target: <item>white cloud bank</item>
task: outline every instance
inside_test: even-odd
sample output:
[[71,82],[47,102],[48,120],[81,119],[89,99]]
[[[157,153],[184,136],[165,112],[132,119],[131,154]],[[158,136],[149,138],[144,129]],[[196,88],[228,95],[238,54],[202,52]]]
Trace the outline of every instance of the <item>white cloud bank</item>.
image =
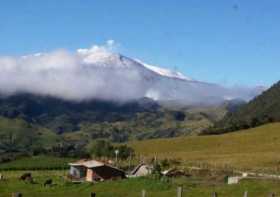
[[80,101],[85,100],[94,99],[118,100],[122,101],[139,98],[152,95],[156,99],[162,100],[169,99],[175,99],[186,100],[186,102],[201,102],[214,96],[219,98],[236,97],[247,98],[249,94],[248,89],[241,88],[225,89],[219,86],[206,84],[202,86],[197,87],[198,82],[187,82],[177,79],[169,79],[158,74],[142,65],[138,62],[120,55],[113,53],[115,44],[114,40],[108,40],[104,46],[99,46],[95,45],[88,49],[79,49],[73,53],[63,50],[59,50],[48,53],[40,53],[19,57],[0,57],[0,95],[10,95],[18,93],[29,93],[52,96],[68,100]]
[[[108,58],[117,58],[107,51],[113,48],[114,41],[110,40],[105,46],[94,46],[89,49],[80,49],[75,53],[71,53],[65,50],[59,50],[44,54],[38,54],[19,57],[0,57],[0,94],[9,95],[21,92],[38,94],[43,95],[48,95],[70,100],[82,100],[94,98],[107,99],[114,99],[119,100],[136,98],[144,94],[135,86],[141,86],[141,80],[139,74],[132,69],[119,69],[113,65],[106,65],[104,61],[108,61]],[[111,59],[111,63],[113,64],[114,59]]]

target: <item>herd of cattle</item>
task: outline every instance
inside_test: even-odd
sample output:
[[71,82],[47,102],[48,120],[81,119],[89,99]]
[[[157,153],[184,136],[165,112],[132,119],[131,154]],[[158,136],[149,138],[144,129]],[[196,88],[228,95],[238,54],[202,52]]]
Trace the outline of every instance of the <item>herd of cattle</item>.
[[[25,173],[23,174],[19,177],[20,182],[21,181],[23,181],[27,183],[34,184],[39,184],[35,181],[34,180],[31,173]],[[43,185],[44,187],[51,186],[53,185],[53,181],[52,179],[48,179],[44,181]],[[0,175],[0,181],[3,180],[5,180],[4,176],[1,173]]]

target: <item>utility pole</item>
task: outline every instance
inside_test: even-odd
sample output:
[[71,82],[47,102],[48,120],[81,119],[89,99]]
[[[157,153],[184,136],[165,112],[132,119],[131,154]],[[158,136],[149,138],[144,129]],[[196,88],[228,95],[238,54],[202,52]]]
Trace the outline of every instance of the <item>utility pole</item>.
[[130,170],[131,166],[132,155],[130,151],[129,158],[129,168]]
[[118,158],[119,150],[117,148],[115,151],[115,159],[116,165],[118,162]]

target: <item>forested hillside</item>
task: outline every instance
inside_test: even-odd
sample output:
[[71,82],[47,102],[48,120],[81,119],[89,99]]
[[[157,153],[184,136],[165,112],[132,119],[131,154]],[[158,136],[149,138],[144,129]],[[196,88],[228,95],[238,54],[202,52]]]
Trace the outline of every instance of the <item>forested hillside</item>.
[[280,122],[280,82],[278,82],[269,89],[259,96],[254,99],[249,103],[242,106],[237,110],[227,114],[224,118],[216,123],[215,126],[210,129],[205,130],[203,133],[206,134],[216,134],[230,132],[242,129],[245,129],[254,127],[268,123],[273,122]]

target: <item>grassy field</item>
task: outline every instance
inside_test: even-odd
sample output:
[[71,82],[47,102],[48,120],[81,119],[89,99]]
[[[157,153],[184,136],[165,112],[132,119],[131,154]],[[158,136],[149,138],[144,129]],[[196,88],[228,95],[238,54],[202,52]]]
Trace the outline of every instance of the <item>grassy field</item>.
[[[67,163],[72,161],[72,159],[50,157],[44,156],[38,156],[36,157],[20,159],[7,163],[0,164],[0,173],[4,175],[6,180],[0,181],[0,197],[10,197],[13,192],[19,192],[23,193],[23,197],[58,197],[76,197],[90,196],[90,192],[96,192],[97,197],[137,197],[141,195],[141,190],[145,188],[148,197],[169,197],[176,196],[176,188],[181,184],[184,189],[184,195],[190,197],[210,197],[214,191],[218,192],[219,196],[230,197],[234,197],[243,196],[244,191],[248,191],[248,196],[260,197],[267,196],[272,192],[280,195],[280,181],[266,180],[244,180],[240,183],[236,185],[226,185],[223,181],[223,173],[217,182],[217,177],[202,177],[199,175],[194,175],[188,178],[182,178],[170,179],[163,181],[150,178],[129,179],[118,181],[112,181],[94,184],[87,183],[77,184],[71,183],[66,180],[67,171],[63,170],[57,171],[56,168],[61,169],[67,167]],[[204,165],[208,167],[220,169],[225,167],[229,168],[246,170],[251,171],[265,171],[273,173],[280,173],[280,156],[279,152],[280,142],[280,123],[275,123],[244,131],[222,135],[210,136],[193,136],[168,139],[162,139],[133,142],[129,144],[134,147],[137,153],[150,158],[156,156],[161,159],[166,158],[170,158],[177,159],[182,161],[183,166],[192,165]],[[25,183],[18,180],[19,176],[23,174],[27,170],[37,170],[32,172],[36,184]],[[50,178],[54,181],[54,185],[50,187],[44,187],[43,182]]]
[[[225,174],[219,175],[211,175],[203,176],[194,174],[190,177],[169,179],[164,181],[150,178],[145,178],[129,179],[118,181],[111,181],[95,184],[87,183],[77,184],[71,183],[66,180],[67,171],[63,170],[58,171],[54,170],[48,171],[47,168],[54,169],[65,165],[72,160],[70,159],[39,156],[37,157],[20,159],[12,162],[0,164],[0,173],[3,174],[6,180],[0,182],[0,197],[10,197],[12,192],[21,192],[23,196],[34,197],[77,197],[90,196],[90,192],[96,192],[97,197],[137,197],[141,196],[141,190],[145,188],[148,197],[169,197],[176,196],[176,188],[181,184],[184,189],[184,195],[190,197],[210,197],[214,191],[218,192],[219,196],[230,197],[234,197],[243,196],[244,191],[248,191],[248,196],[260,197],[267,196],[273,192],[280,195],[280,181],[272,180],[244,180],[240,183],[236,185],[226,185],[223,180]],[[183,165],[196,165],[207,164],[211,167],[216,167],[219,169],[227,167],[252,171],[267,171],[276,173],[280,173],[280,156],[279,152],[280,142],[280,123],[266,125],[258,128],[223,135],[211,136],[195,136],[167,139],[150,140],[130,143],[136,150],[140,154],[150,158],[156,156],[159,158],[170,158],[182,160]],[[18,180],[19,176],[28,171],[19,171],[23,168],[30,170],[37,168],[37,170],[32,172],[36,184],[25,183]],[[50,178],[54,181],[54,185],[50,187],[44,187],[43,182]]]
[[181,159],[184,164],[191,164],[195,165],[208,164],[213,167],[228,167],[236,169],[260,171],[280,172],[280,156],[279,152],[280,142],[280,123],[275,123],[244,131],[227,134],[212,136],[196,136],[184,137],[169,139],[162,139],[142,141],[136,141],[129,144],[134,147],[137,153],[147,157],[152,157],[157,156],[157,158],[172,158]]
[[[275,181],[255,181],[251,180],[243,181],[239,184],[230,186],[223,183],[206,182],[198,178],[183,178],[171,179],[168,181],[162,181],[149,178],[145,178],[129,179],[117,181],[110,181],[102,183],[92,184],[88,183],[76,184],[68,182],[63,178],[67,171],[36,171],[32,172],[36,184],[25,183],[18,180],[18,178],[24,171],[10,171],[2,173],[6,177],[6,181],[0,181],[0,197],[10,197],[13,192],[21,192],[24,197],[84,197],[89,197],[91,192],[95,192],[98,197],[140,197],[142,189],[145,189],[148,197],[169,197],[176,196],[176,189],[178,185],[182,185],[184,189],[184,196],[193,197],[210,197],[213,192],[218,192],[219,196],[230,197],[234,197],[243,196],[244,191],[248,191],[249,196],[259,197],[268,196],[271,192],[280,193],[280,183]],[[42,185],[47,178],[52,178],[54,182],[54,185],[50,187],[45,187]]]
[[0,171],[12,170],[42,170],[63,169],[68,168],[68,163],[74,160],[75,159],[67,158],[62,158],[47,156],[35,156],[31,157],[26,157],[9,162],[5,163],[0,163]]

